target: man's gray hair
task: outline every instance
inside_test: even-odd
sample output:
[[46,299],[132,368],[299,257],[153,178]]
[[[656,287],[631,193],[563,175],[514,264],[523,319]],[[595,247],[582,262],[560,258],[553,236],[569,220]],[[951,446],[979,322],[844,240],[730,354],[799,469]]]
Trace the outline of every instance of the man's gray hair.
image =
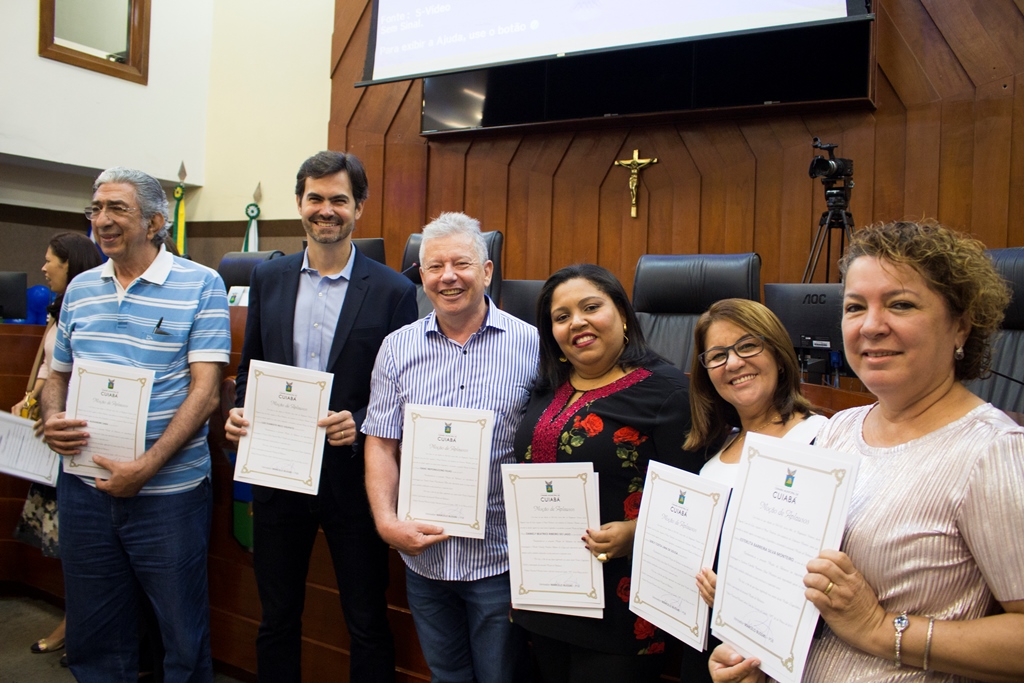
[[93,192],[97,191],[102,184],[109,183],[123,183],[132,185],[135,189],[140,211],[143,219],[143,226],[148,229],[150,222],[155,215],[162,214],[165,220],[163,226],[152,238],[152,242],[158,246],[162,245],[169,234],[170,220],[168,201],[165,191],[157,179],[141,171],[124,167],[115,167],[103,171],[97,178],[93,185]]
[[420,265],[423,265],[426,244],[428,240],[452,236],[467,236],[471,238],[481,266],[488,260],[486,243],[480,230],[480,224],[478,220],[460,212],[444,212],[423,228],[419,254]]

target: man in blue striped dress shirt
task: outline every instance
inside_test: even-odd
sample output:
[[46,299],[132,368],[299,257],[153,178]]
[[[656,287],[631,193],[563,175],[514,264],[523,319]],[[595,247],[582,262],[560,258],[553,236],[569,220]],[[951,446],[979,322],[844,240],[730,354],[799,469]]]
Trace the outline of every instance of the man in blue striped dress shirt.
[[66,589],[67,655],[73,675],[80,682],[136,681],[138,669],[139,587],[153,605],[165,646],[164,681],[211,681],[207,560],[212,504],[210,455],[207,443],[207,418],[218,405],[222,365],[228,361],[230,348],[229,316],[224,285],[216,271],[168,253],[163,246],[169,220],[167,198],[158,180],[144,173],[119,167],[107,170],[97,178],[91,205],[86,210],[99,245],[110,261],[75,278],[67,288],[60,316],[50,375],[43,390],[42,404],[46,442],[60,455],[75,455],[90,437],[85,421],[64,419],[68,384],[75,359],[99,361],[156,371],[146,426],[146,451],[133,462],[119,462],[95,455],[93,461],[110,472],[108,479],[61,474],[58,486],[61,551]]
[[[444,213],[424,228],[419,260],[424,289],[435,310],[429,316],[389,334],[381,346],[372,375],[370,404],[363,425],[367,491],[379,535],[399,550],[406,565],[407,594],[422,649],[436,683],[511,683],[521,679],[529,662],[524,632],[509,622],[510,595],[506,526],[499,465],[514,462],[513,441],[537,376],[539,340],[536,328],[499,310],[485,294],[493,270],[477,220],[460,213]],[[406,403],[493,410],[495,414],[488,491],[485,539],[449,537],[436,525],[398,519],[399,451]]]

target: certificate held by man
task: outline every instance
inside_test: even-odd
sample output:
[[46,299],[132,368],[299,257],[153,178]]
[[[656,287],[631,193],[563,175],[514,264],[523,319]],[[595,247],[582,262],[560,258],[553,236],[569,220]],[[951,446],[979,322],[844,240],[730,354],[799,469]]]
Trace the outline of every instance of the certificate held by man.
[[483,539],[485,535],[487,496],[494,414],[492,410],[482,410],[407,404],[405,410],[401,457],[397,514],[399,519],[432,523],[441,526],[449,536]]
[[243,410],[244,417],[251,425],[239,441],[234,477],[236,481],[313,495],[318,494],[326,430],[317,423],[327,416],[333,380],[333,374],[256,360],[250,363]]
[[731,498],[722,535],[712,631],[720,639],[734,646],[742,655],[759,657],[762,670],[781,683],[796,683],[801,680],[819,612],[805,597],[806,564],[826,549],[839,549],[859,463],[857,454],[834,451],[749,432],[741,455],[739,476]]
[[89,438],[78,454],[64,458],[63,468],[65,472],[83,476],[95,476],[106,479],[110,476],[110,471],[93,463],[93,456],[100,455],[115,461],[128,462],[135,460],[145,452],[146,430],[150,401],[155,374],[152,370],[79,359],[74,361],[68,388],[66,419],[86,421]]

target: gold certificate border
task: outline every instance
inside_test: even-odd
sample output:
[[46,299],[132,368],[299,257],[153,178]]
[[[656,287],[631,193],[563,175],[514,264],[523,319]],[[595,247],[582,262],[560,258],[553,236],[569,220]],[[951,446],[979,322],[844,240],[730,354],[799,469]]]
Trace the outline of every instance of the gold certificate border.
[[[764,649],[779,660],[780,664],[789,672],[793,672],[795,655],[793,651],[799,627],[811,602],[805,600],[801,608],[793,638],[788,645],[788,652],[776,652],[768,648],[765,643],[749,637],[745,631],[739,629],[727,620],[725,615],[727,594],[723,599],[722,606],[716,613],[715,625],[729,630],[739,637]],[[798,464],[782,459],[766,455],[752,447],[748,450],[750,462],[758,458],[800,468],[805,471],[813,472],[835,478],[835,486],[832,492],[832,499],[823,529],[829,529],[836,503],[836,495],[848,471],[844,468],[823,469],[804,464]],[[735,535],[729,539],[729,556],[732,557],[732,545]],[[747,467],[745,476],[750,478],[751,468]],[[824,550],[824,538],[817,551]],[[750,490],[744,480],[744,493]],[[726,574],[722,573],[721,581],[726,582]],[[737,499],[734,504],[741,505],[741,500]]]
[[[578,482],[583,489],[584,511],[587,519],[591,519],[590,500],[586,494],[586,490],[589,474],[584,471],[575,475],[550,476],[526,476],[514,473],[509,473],[509,482],[514,492],[513,503],[516,513],[516,519],[520,520],[519,494],[520,490],[516,484],[520,481],[551,481],[558,480],[572,482]],[[589,562],[590,575],[590,586],[579,591],[559,590],[546,590],[529,588],[521,581],[518,590],[518,595],[539,594],[564,595],[580,595],[596,601],[598,596],[596,584],[598,580],[594,562]],[[520,560],[519,575],[521,579],[524,575],[522,563],[522,551],[519,555]]]
[[[321,414],[324,404],[327,399],[325,395],[326,382],[322,380],[315,381],[298,379],[272,374],[262,370],[253,368],[253,373],[255,381],[255,388],[253,396],[253,406],[257,405],[260,388],[260,380],[264,378],[311,386],[318,388],[319,392],[317,408],[317,415]],[[251,448],[251,443],[241,467],[241,474],[256,474],[277,479],[298,482],[308,487],[312,487],[313,483],[312,473],[314,464],[316,447],[315,438],[308,454],[309,462],[309,470],[304,478],[295,476],[285,476],[275,472],[270,472],[250,466],[249,460]],[[255,437],[255,420],[253,432]]]
[[[77,407],[81,405],[82,383],[82,376],[87,375],[101,376],[109,379],[115,379],[140,384],[140,389],[144,389],[148,381],[147,377],[131,377],[123,376],[107,371],[96,372],[85,367],[77,367],[73,370],[79,375],[76,397],[76,415]],[[143,391],[139,390],[133,429],[133,461],[140,457],[138,436],[139,428],[139,420],[141,415],[145,415],[148,421],[148,405],[144,413],[142,404]],[[107,473],[107,470],[98,466],[90,460],[82,463],[77,462],[78,458],[83,456],[72,456],[68,463],[70,469],[81,468],[91,470],[100,470]],[[145,433],[143,433],[142,450],[145,451]],[[70,418],[77,419],[77,415]]]
[[[704,531],[704,547],[706,548],[713,530],[714,511],[721,501],[721,495],[717,493],[707,493],[696,490],[691,485],[687,485],[662,476],[657,472],[651,472],[651,491],[645,492],[652,497],[653,504],[654,490],[659,484],[685,490],[689,493],[711,500],[712,513],[707,520],[707,525]],[[633,603],[645,605],[679,624],[696,636],[700,634],[699,618],[699,604],[694,605],[694,611],[690,618],[692,623],[680,620],[677,613],[669,613],[661,609],[655,604],[645,601],[639,589],[633,599]],[[642,576],[643,570],[643,555],[641,555],[637,566],[638,576]],[[646,538],[648,517],[645,517],[643,531]],[[702,599],[698,595],[698,600]]]

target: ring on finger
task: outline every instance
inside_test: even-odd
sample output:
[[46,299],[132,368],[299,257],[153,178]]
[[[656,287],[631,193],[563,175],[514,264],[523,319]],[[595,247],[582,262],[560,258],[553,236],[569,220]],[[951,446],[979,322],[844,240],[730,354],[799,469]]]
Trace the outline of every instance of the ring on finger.
[[606,553],[602,552],[603,553],[598,554],[596,558],[598,561],[603,563],[605,562],[609,559]]
[[835,585],[833,581],[829,581],[829,583],[823,592],[827,597],[833,589]]

